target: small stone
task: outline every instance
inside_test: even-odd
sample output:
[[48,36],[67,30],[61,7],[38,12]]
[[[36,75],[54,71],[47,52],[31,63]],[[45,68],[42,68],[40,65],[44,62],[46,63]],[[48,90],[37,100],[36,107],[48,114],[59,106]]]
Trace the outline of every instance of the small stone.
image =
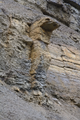
[[53,105],[52,101],[48,100],[48,104],[51,105]]
[[29,44],[30,46],[33,42],[33,40],[27,36],[26,35],[22,35],[22,40],[23,42]]
[[5,83],[1,80],[0,79],[0,84],[4,85]]
[[38,95],[41,96],[42,96],[42,92],[38,91]]
[[13,90],[17,92],[20,92],[20,90],[17,86],[13,86],[12,89]]
[[32,86],[30,87],[35,88],[40,86],[40,85],[38,81],[33,81],[32,84]]
[[42,75],[42,78],[45,79],[46,77],[46,75]]
[[42,93],[39,91],[33,91],[33,95],[38,96],[42,96]]
[[55,98],[53,98],[54,101],[60,105],[61,105],[61,101],[60,103],[59,100]]
[[25,95],[24,98],[26,101],[32,102],[33,101],[33,97],[32,96],[28,94],[29,95]]
[[26,89],[25,94],[29,95],[29,93]]
[[45,93],[45,97],[49,97],[48,93]]
[[26,89],[30,88],[30,84],[28,83],[27,82],[24,86],[25,90]]
[[33,91],[33,93],[32,91],[33,95],[37,96],[37,91]]

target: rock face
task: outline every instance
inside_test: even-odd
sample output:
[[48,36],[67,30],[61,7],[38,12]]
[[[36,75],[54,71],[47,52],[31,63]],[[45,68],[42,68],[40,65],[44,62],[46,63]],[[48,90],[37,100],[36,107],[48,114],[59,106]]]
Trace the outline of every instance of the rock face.
[[[7,28],[2,29],[2,26],[1,27],[2,32],[1,49],[1,79],[5,81],[5,82],[9,84],[16,85],[20,86],[20,88],[23,88],[30,89],[30,83],[32,80],[30,75],[33,75],[38,80],[44,82],[44,79],[46,79],[46,72],[48,68],[50,59],[50,57],[48,49],[47,44],[49,44],[50,36],[53,30],[59,27],[59,24],[56,22],[51,20],[50,18],[46,17],[41,18],[41,19],[33,24],[29,27],[28,23],[23,22],[25,21],[20,21],[15,18],[11,18],[13,17],[7,15],[6,11],[3,9],[1,9],[2,14],[5,14],[7,20],[6,22],[10,22],[7,24],[9,24]],[[4,21],[2,21],[4,24],[0,24],[4,27],[5,22]],[[27,84],[29,84],[28,87],[29,88],[27,88]],[[8,59],[7,63],[6,60],[6,59]],[[7,38],[4,38],[5,36]],[[3,58],[4,56],[5,58],[5,59]],[[4,31],[4,36],[3,34]],[[6,57],[5,55],[6,53]],[[35,76],[34,74],[36,74]],[[26,87],[24,87],[25,85]],[[4,39],[4,42],[3,40]]]
[[65,24],[71,28],[79,32],[80,32],[80,24],[79,20],[80,16],[80,4],[79,0],[38,0],[38,3],[36,0],[30,1],[32,0],[27,0],[31,3],[34,3],[35,4],[40,8],[44,15],[48,15],[55,18],[61,22]]
[[78,0],[64,0],[64,2],[68,3],[74,7],[80,10],[80,1]]
[[[79,106],[80,102],[80,79],[79,81],[80,73],[80,62],[79,64],[80,56],[80,43],[79,45],[80,39],[80,35],[77,33],[76,33],[69,28],[65,29],[65,32],[64,30],[64,26],[61,26],[58,30],[54,31],[54,32],[51,39],[52,43],[49,45],[49,49],[51,53],[51,64],[49,68],[48,75],[48,79],[47,77],[48,82],[52,84],[53,91],[51,92],[53,95],[54,96],[60,97],[66,100],[70,100],[72,101]],[[78,43],[78,45],[74,39],[75,39],[74,35],[75,37],[76,35],[76,40],[79,40]]]
[[[0,64],[1,78],[9,84],[13,84],[13,85],[17,84],[22,85],[28,81],[29,81],[29,74],[31,62],[29,59],[30,47],[32,43],[32,39],[31,39],[26,35],[28,35],[28,31],[29,27],[24,21],[20,21],[15,18],[10,17],[10,19],[6,12],[5,14],[4,9],[1,9],[1,17],[0,15],[1,22],[1,26],[0,26],[1,31],[0,48],[1,52],[0,53]],[[6,19],[4,18],[5,16],[6,18]]]
[[[23,0],[0,0],[0,79],[10,85],[13,89],[15,91],[19,92],[19,96],[26,100],[30,102],[32,101],[48,108],[51,111],[46,111],[47,113],[46,117],[40,118],[39,116],[35,119],[52,120],[79,120],[80,118],[80,4],[79,0]],[[5,112],[0,109],[0,114],[1,120],[4,120],[3,116]],[[0,82],[1,89],[5,89],[7,90],[6,86],[2,86]],[[27,106],[26,102],[19,102]],[[43,114],[40,111],[39,114]],[[25,117],[23,120],[27,117],[23,114]],[[33,114],[34,109],[31,113]],[[0,103],[2,103],[2,98]],[[45,109],[44,112],[45,115]],[[18,107],[18,102],[17,105]],[[22,108],[25,109],[27,108]]]
[[[36,89],[37,89],[37,87],[33,85],[34,81],[35,80],[36,80],[41,83],[37,83],[40,84],[41,84],[45,83],[46,75],[46,73],[48,69],[50,63],[51,57],[48,49],[48,45],[50,42],[50,36],[53,30],[59,27],[59,24],[56,22],[47,17],[48,18],[42,18],[38,21],[31,25],[30,30],[30,36],[33,40],[33,46],[32,44],[31,54],[32,64],[30,74],[31,72],[32,77],[32,87]],[[39,85],[40,89],[42,88],[41,85]]]
[[[59,120],[57,119],[64,120],[62,119],[68,120],[72,120],[70,119],[76,120],[80,120],[78,119],[73,115],[71,115],[68,111],[63,108],[66,106],[62,105],[61,104],[61,109],[58,103],[56,103],[57,100],[54,101],[54,110],[52,111],[48,110],[45,109],[38,105],[32,104],[34,103],[29,103],[28,101],[28,103],[19,97],[11,90],[9,86],[6,85],[0,81],[0,120],[10,120],[8,119],[15,120],[27,120],[25,119],[32,120]],[[76,106],[75,108],[75,112],[74,114],[78,112],[80,112],[76,110]],[[48,112],[50,111],[50,113]]]
[[1,97],[0,102],[0,120],[10,120],[8,119],[15,120],[21,120],[19,119],[23,120],[27,120],[25,119],[32,120],[39,120],[37,119],[41,120],[44,119],[42,120],[47,120],[46,116],[47,118],[46,111],[44,109],[39,106],[35,106],[35,105],[31,103],[27,103],[23,100],[18,97],[15,93],[11,91],[9,87],[4,85],[0,83],[0,99]]

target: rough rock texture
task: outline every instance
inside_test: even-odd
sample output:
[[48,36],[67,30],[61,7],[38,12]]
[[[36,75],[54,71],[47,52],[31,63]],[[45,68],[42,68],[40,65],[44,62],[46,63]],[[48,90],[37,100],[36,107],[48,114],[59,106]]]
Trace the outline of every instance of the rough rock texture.
[[46,111],[42,108],[39,106],[35,105],[31,103],[27,103],[21,99],[13,92],[11,90],[8,86],[1,84],[0,85],[0,120],[27,120],[25,119],[30,120],[40,120],[44,119],[42,120],[47,120],[46,115]]
[[80,21],[79,23],[80,15],[80,9],[77,8],[80,8],[80,1],[78,0],[37,0],[39,1],[33,0],[34,1],[30,0],[27,0],[31,3],[37,4],[35,5],[38,6],[40,8],[44,15],[48,15],[55,18],[68,26],[73,29],[79,32],[80,32]]
[[[37,120],[41,119],[46,120],[80,120],[80,4],[79,0],[0,0],[0,79],[10,85],[15,92],[15,93],[11,92],[11,88],[9,89],[7,85],[0,81],[0,119],[5,120],[9,119],[14,120],[19,119],[23,120],[28,119],[32,120],[36,119]],[[33,102],[41,105],[36,107],[28,102]],[[39,106],[44,106],[45,109]],[[44,113],[42,115],[41,109]],[[30,108],[30,110],[26,109]],[[30,113],[31,110],[31,115]]]
[[[53,100],[53,109],[50,110],[49,108],[42,108],[41,106],[31,103],[28,102],[28,103],[21,98],[16,95],[15,92],[12,91],[10,87],[6,85],[2,82],[0,80],[0,120],[65,120],[63,119],[68,120],[79,120],[78,117],[80,118],[80,114],[78,114],[78,112],[80,113],[80,110],[78,109],[73,105],[69,105],[69,107],[66,103],[64,106],[64,102],[60,102],[56,99]],[[68,109],[70,109],[71,111],[71,115],[70,113]],[[71,109],[70,108],[71,106]]]
[[[30,72],[32,76],[32,88],[37,89],[36,85],[34,85],[36,81],[37,83],[38,81],[39,87],[40,89],[44,88],[41,86],[43,85],[44,86],[45,81],[48,68],[50,64],[51,57],[48,49],[48,45],[50,42],[50,38],[52,31],[59,27],[59,24],[55,21],[54,21],[47,17],[45,18],[46,17],[42,18],[38,21],[32,24],[30,28],[30,32],[29,35],[32,39],[33,41],[33,45],[32,45],[30,57],[32,61],[31,69]],[[42,85],[40,85],[41,83]]]
[[51,60],[51,64],[48,71],[48,76],[47,81],[52,84],[53,91],[50,93],[54,95],[52,96],[58,96],[56,97],[62,98],[66,100],[70,100],[75,104],[79,106],[80,106],[80,75],[80,42],[80,35],[72,30],[73,29],[68,28],[63,25],[57,30],[55,31],[54,32],[52,36],[51,41],[52,41],[50,45],[49,44],[49,49],[51,53],[52,58]]
[[[36,20],[38,16],[40,17],[40,14],[38,12],[38,11],[31,9],[33,10],[30,10],[29,6],[24,8],[24,6],[17,3],[18,2],[11,1],[7,0],[9,1],[2,1],[0,4],[1,4],[0,17],[0,32],[0,51],[0,75],[1,79],[8,83],[9,84],[15,85],[19,85],[22,89],[24,85],[24,88],[29,89],[30,87],[30,85],[28,84],[30,81],[30,72],[29,72],[31,68],[31,62],[30,55],[32,42],[33,42],[31,38],[28,37],[29,31],[29,25],[30,25],[32,21]],[[26,14],[27,12],[27,16]]]

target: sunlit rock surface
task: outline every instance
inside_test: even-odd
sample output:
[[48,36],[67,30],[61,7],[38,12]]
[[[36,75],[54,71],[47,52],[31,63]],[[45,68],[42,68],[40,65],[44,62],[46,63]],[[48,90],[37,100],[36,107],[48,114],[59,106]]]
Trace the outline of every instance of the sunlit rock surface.
[[50,43],[49,48],[51,55],[52,61],[51,59],[51,64],[48,71],[48,76],[47,81],[52,84],[54,85],[52,85],[53,87],[53,91],[52,93],[55,97],[55,95],[60,98],[60,97],[64,99],[73,101],[73,102],[79,106],[80,106],[80,78],[79,80],[80,76],[80,35],[76,32],[75,32],[71,29],[62,25],[58,30],[54,31],[54,32],[51,38],[51,45]]
[[[0,0],[0,94],[0,119],[3,120],[11,119],[14,120],[25,120],[27,119],[34,120],[80,120],[80,5],[79,0],[22,0]],[[4,83],[5,81],[9,86]],[[38,107],[36,109],[35,105]],[[33,102],[36,104],[31,103]]]

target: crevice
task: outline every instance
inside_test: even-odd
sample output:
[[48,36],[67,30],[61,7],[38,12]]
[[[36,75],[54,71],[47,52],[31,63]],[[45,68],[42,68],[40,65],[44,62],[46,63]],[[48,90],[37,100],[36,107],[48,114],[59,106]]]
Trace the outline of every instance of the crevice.
[[[66,65],[62,66],[61,66],[53,64],[52,65],[62,68],[67,68],[80,71],[79,69],[73,68],[69,66],[64,66]],[[64,60],[63,61],[64,63]]]
[[75,55],[75,53],[66,47],[71,53]]
[[78,3],[74,0],[62,0],[67,3],[68,3],[72,6],[79,10],[80,10],[80,3]]
[[54,5],[59,8],[60,7],[64,6],[63,5],[63,4],[55,2],[51,0],[47,0],[47,3],[53,5]]
[[[80,64],[68,61],[64,60],[63,59],[64,62],[68,62],[76,65],[80,65]],[[52,59],[62,62],[61,60],[53,58]],[[61,57],[65,57],[65,55],[61,55]]]
[[31,24],[32,23],[27,23],[30,28]]
[[60,22],[64,24],[68,27],[69,27],[69,23],[58,18],[51,14],[47,11],[41,8],[40,8],[43,14],[54,18]]

